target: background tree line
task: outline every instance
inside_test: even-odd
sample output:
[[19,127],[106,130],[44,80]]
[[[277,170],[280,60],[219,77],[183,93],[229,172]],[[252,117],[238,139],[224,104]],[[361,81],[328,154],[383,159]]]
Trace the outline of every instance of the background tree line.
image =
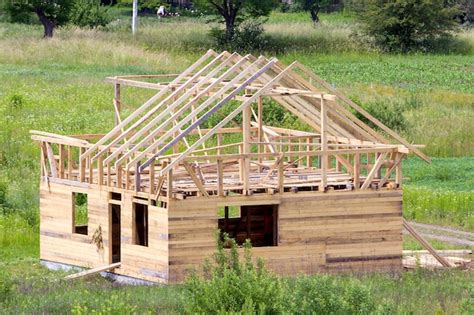
[[[416,50],[429,51],[431,42],[443,38],[449,38],[458,30],[460,24],[468,24],[474,14],[474,1],[468,0],[303,0],[198,0],[191,1],[179,0],[139,0],[139,9],[145,12],[154,12],[159,6],[164,5],[170,10],[180,10],[184,12],[196,12],[207,17],[209,21],[219,22],[224,26],[212,29],[210,34],[214,38],[217,48],[243,51],[264,50],[268,40],[264,34],[264,25],[266,18],[273,10],[290,11],[306,11],[309,19],[317,27],[320,22],[319,13],[344,10],[355,15],[360,26],[356,35],[359,40],[367,42],[382,50],[405,52]],[[108,9],[112,6],[124,6],[131,7],[132,0],[4,0],[3,7],[12,22],[29,23],[38,21],[44,26],[44,37],[52,37],[55,28],[68,24],[92,28],[106,26],[112,19]]]

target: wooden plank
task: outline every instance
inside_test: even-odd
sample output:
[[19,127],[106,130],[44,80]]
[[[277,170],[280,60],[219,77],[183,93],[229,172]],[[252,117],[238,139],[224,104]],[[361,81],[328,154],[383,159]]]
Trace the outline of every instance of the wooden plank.
[[101,272],[108,271],[113,269],[118,268],[122,265],[119,261],[118,263],[114,263],[109,265],[98,267],[87,270],[77,273],[69,275],[64,278],[66,280],[70,280],[79,278],[96,274]]
[[196,185],[202,195],[206,197],[209,197],[209,195],[206,190],[203,184],[196,174],[195,173],[191,166],[190,166],[188,162],[184,161],[183,160],[183,165],[186,170],[190,176],[193,181]]
[[440,262],[442,266],[447,267],[452,267],[452,266],[445,258],[438,254],[436,250],[409,224],[409,222],[405,220],[407,219],[403,219],[403,226],[419,243],[435,257],[438,262]]
[[[320,122],[321,132],[321,151],[328,151],[327,128],[327,108],[324,100],[321,98],[321,118]],[[328,159],[328,155],[324,155],[320,157],[321,161],[321,167],[322,177],[321,184],[319,188],[320,191],[325,191],[327,184],[327,177]]]
[[221,159],[218,159],[217,162],[217,174],[218,192],[218,196],[223,197],[224,195],[224,183],[223,178],[224,174],[223,163]]
[[58,170],[57,165],[52,148],[50,144],[51,143],[45,142],[44,144],[45,146],[49,164],[50,165],[50,169],[53,177],[57,178],[58,176]]
[[377,172],[381,166],[384,160],[387,155],[387,153],[382,153],[377,159],[374,165],[368,174],[363,184],[360,189],[367,189],[371,183]]

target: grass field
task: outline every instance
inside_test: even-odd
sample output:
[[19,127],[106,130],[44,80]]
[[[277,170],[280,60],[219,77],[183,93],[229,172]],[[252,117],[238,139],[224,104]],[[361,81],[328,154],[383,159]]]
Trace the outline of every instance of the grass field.
[[[181,309],[180,287],[158,288],[118,288],[103,279],[66,284],[58,279],[61,274],[38,267],[38,150],[29,137],[29,129],[45,130],[62,134],[97,133],[106,131],[113,125],[112,86],[103,83],[106,76],[122,74],[174,73],[184,69],[213,43],[206,32],[213,26],[198,19],[184,18],[161,21],[150,18],[141,19],[139,35],[131,37],[124,16],[118,16],[107,30],[82,30],[71,28],[59,30],[56,37],[48,41],[41,39],[41,27],[0,23],[0,281],[0,296],[8,290],[15,298],[4,305],[0,298],[0,312],[15,313],[60,313],[64,311],[85,314],[93,310],[104,313],[121,313],[163,310],[163,313],[174,313]],[[366,108],[388,110],[396,120],[388,121],[412,142],[427,145],[425,152],[434,157],[431,166],[413,157],[404,162],[405,189],[404,194],[404,214],[407,218],[422,222],[454,226],[474,231],[474,31],[464,31],[444,54],[391,55],[379,53],[352,40],[353,19],[346,15],[323,15],[321,27],[314,29],[306,15],[273,13],[265,27],[274,45],[266,54],[276,54],[285,64],[297,59]],[[418,271],[400,276],[382,275],[358,276],[377,300],[393,306],[393,313],[457,313],[474,304],[468,290],[473,274],[457,271],[434,273]],[[125,111],[131,111],[149,96],[126,90]],[[408,249],[417,248],[413,241],[407,238],[404,245]],[[108,297],[106,304],[100,306],[100,297]],[[450,248],[447,244],[435,243],[439,248]]]

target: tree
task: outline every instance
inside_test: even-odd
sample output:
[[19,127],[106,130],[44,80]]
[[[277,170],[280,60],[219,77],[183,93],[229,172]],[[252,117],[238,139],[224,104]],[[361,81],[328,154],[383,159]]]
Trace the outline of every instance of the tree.
[[319,21],[319,12],[323,9],[327,8],[331,4],[331,0],[297,0],[296,2],[300,5],[303,10],[309,12],[311,17],[311,19],[315,25],[320,22]]
[[199,0],[194,3],[204,9],[210,10],[219,16],[221,16],[225,25],[226,34],[229,39],[232,39],[235,33],[236,28],[240,22],[247,18],[256,18],[264,16],[268,16],[271,11],[276,5],[276,0]]
[[95,28],[101,26],[105,26],[111,21],[111,17],[107,8],[98,0],[76,0],[70,14],[70,22],[82,28]]
[[355,9],[362,27],[362,33],[371,37],[376,45],[386,50],[407,52],[414,49],[421,48],[425,48],[436,39],[450,36],[452,31],[455,31],[458,26],[453,17],[458,13],[459,9],[457,6],[448,6],[444,0],[364,0],[359,2]]
[[69,14],[74,4],[74,0],[18,0],[7,4],[7,11],[12,12],[32,12],[37,15],[44,28],[44,37],[52,37],[55,28],[65,24],[69,21]]

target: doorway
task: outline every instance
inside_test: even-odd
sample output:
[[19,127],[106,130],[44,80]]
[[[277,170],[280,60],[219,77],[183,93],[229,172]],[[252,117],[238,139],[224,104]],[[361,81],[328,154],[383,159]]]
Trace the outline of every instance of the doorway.
[[121,206],[117,204],[110,204],[111,231],[111,251],[112,263],[116,263],[121,261]]

